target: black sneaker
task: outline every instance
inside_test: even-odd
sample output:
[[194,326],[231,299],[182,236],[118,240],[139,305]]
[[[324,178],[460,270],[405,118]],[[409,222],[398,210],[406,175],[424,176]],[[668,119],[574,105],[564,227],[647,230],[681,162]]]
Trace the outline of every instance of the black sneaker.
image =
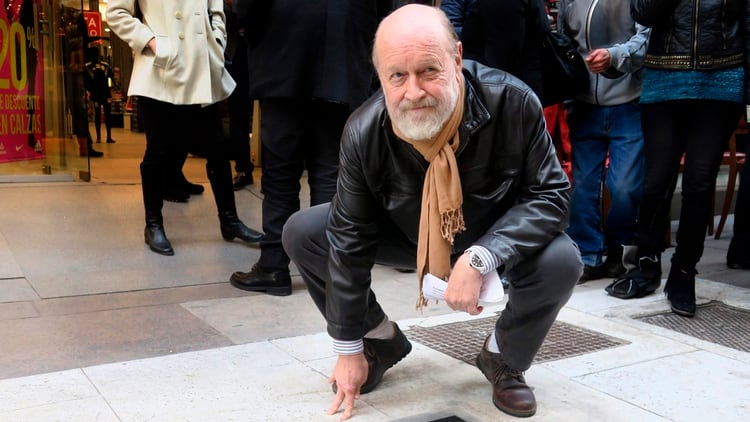
[[[364,354],[368,364],[368,376],[365,382],[360,389],[360,394],[365,394],[374,390],[381,381],[385,372],[409,354],[412,348],[411,344],[396,323],[392,322],[395,332],[392,338],[387,340],[364,338]],[[332,392],[337,393],[337,386],[335,382],[332,385]]]

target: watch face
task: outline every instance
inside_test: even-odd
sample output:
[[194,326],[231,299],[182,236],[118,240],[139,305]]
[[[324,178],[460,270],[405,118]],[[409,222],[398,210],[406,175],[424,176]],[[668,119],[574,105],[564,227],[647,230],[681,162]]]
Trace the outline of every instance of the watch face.
[[480,272],[484,270],[485,265],[481,259],[477,254],[471,253],[470,256],[470,265],[474,268],[480,271]]

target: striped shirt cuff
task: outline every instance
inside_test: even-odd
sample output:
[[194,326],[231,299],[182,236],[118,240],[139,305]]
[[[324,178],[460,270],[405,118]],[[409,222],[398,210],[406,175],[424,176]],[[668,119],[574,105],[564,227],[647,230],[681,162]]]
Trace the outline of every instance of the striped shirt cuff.
[[363,353],[364,347],[363,339],[349,341],[333,339],[333,350],[335,354],[342,355],[353,355]]

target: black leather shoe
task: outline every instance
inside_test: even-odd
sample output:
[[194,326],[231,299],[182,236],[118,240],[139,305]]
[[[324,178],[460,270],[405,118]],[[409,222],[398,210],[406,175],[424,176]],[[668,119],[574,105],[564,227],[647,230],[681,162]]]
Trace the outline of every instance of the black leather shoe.
[[727,267],[731,269],[737,269],[750,270],[750,259],[747,260],[735,259],[727,257]]
[[163,199],[166,201],[180,203],[188,203],[190,196],[188,192],[181,189],[171,188],[164,191],[163,195]]
[[165,234],[163,225],[157,224],[153,224],[145,226],[144,236],[145,242],[151,250],[161,255],[170,256],[174,255],[174,251],[170,243]]
[[490,382],[493,388],[493,404],[500,410],[515,417],[529,417],[535,414],[537,406],[534,394],[530,387],[526,384],[523,372],[508,367],[502,358],[501,354],[491,352],[486,348],[490,337],[489,335],[476,359],[476,365]]
[[233,188],[235,191],[243,188],[246,186],[254,184],[253,175],[250,173],[239,172],[233,179]]
[[89,147],[88,150],[88,156],[91,157],[102,157],[104,154],[100,151],[98,151],[94,149],[91,147]]
[[263,269],[260,265],[256,263],[249,272],[234,272],[230,278],[230,283],[237,288],[248,291],[264,292],[271,295],[280,296],[290,296],[292,292],[290,275],[288,271],[272,271]]
[[185,190],[187,191],[189,195],[198,195],[203,193],[205,189],[202,185],[188,182],[186,182],[185,186]]
[[106,143],[116,143],[116,141],[114,139],[110,138],[109,137],[106,141]]
[[[385,371],[391,368],[410,353],[412,346],[397,324],[391,321],[395,332],[394,336],[388,340],[364,338],[364,354],[368,364],[368,376],[365,382],[360,389],[360,394],[365,394],[373,391],[382,380]],[[337,393],[337,386],[335,382],[332,385],[333,392]]]
[[254,230],[249,228],[237,217],[236,213],[228,212],[219,213],[221,236],[227,241],[231,241],[235,238],[238,238],[246,242],[253,243],[258,243],[263,237],[263,233]]

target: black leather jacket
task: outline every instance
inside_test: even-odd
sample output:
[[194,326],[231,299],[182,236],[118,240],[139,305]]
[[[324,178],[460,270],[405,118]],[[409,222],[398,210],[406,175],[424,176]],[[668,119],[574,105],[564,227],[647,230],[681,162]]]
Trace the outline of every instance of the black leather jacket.
[[[460,130],[460,145],[456,153],[463,192],[463,208],[466,230],[456,236],[453,248],[454,259],[472,244],[479,244],[494,252],[508,270],[519,262],[539,251],[566,228],[568,219],[569,182],[558,161],[544,122],[541,103],[529,88],[512,75],[466,60],[463,73],[466,81],[465,112]],[[379,237],[401,242],[416,249],[423,182],[428,164],[414,148],[394,135],[381,92],[370,98],[352,114],[344,130],[341,145],[339,178],[337,192],[332,202],[327,233],[330,242],[329,259],[330,284],[327,289],[326,317],[329,335],[338,340],[355,340],[364,337],[364,323],[369,302],[370,272],[375,260]],[[413,293],[415,304],[418,294],[415,279]]]
[[638,23],[652,28],[647,55],[643,66],[653,68],[687,70],[709,70],[726,68],[744,64],[746,69],[750,69],[750,42],[745,34],[750,34],[750,1],[744,0],[631,0],[631,14]]

